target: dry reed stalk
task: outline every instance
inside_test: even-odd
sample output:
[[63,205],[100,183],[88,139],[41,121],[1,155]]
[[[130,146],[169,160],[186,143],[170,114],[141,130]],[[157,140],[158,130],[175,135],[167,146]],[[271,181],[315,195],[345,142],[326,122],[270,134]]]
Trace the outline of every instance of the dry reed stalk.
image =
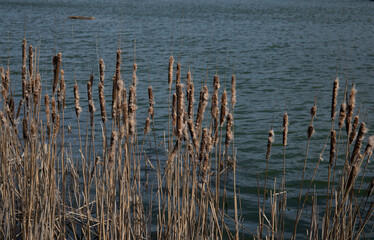
[[350,161],[351,165],[354,165],[357,161],[362,144],[363,138],[364,140],[364,135],[368,130],[366,127],[366,126],[365,122],[362,122],[359,129],[357,137],[354,148],[353,149],[351,159]]
[[60,87],[58,91],[58,97],[59,109],[65,109],[66,107],[66,103],[65,99],[66,93],[66,86],[64,76],[64,70],[61,69],[61,76],[60,83]]
[[185,118],[184,117],[184,108],[185,110],[184,104],[185,106],[184,100],[183,85],[181,84],[177,84],[177,113],[176,130],[178,139],[183,137],[184,122],[183,122]]
[[172,126],[174,127],[176,126],[177,116],[177,94],[175,93],[173,94],[172,103]]
[[343,102],[341,105],[339,117],[339,125],[338,123],[339,128],[342,128],[344,124],[344,122],[346,118],[346,103]]
[[53,94],[54,96],[58,83],[60,68],[61,61],[62,55],[62,53],[58,53],[57,55],[53,56],[53,63],[54,69],[53,71],[54,75],[53,88]]
[[200,92],[200,97],[197,114],[195,123],[195,127],[198,129],[200,129],[203,121],[204,115],[205,110],[208,102],[208,99],[209,95],[207,86],[205,85]]
[[350,136],[352,129],[351,123],[353,114],[353,112],[355,105],[355,96],[357,92],[356,87],[355,89],[354,83],[350,91],[349,95],[349,99],[347,107],[346,125],[346,127],[347,135]]
[[232,108],[234,108],[236,101],[236,79],[235,75],[232,75],[231,80],[231,104]]
[[105,106],[105,101],[106,103],[105,99],[104,90],[104,86],[103,82],[100,81],[98,85],[99,99],[101,114],[101,118],[103,123],[105,124],[106,120],[107,120]]
[[226,148],[228,148],[232,139],[233,139],[232,127],[233,123],[233,116],[230,112],[227,116],[226,134],[226,138],[225,143]]
[[351,134],[349,136],[349,140],[348,144],[351,145],[356,138],[357,134],[357,128],[359,121],[359,115],[356,115],[353,120]]
[[80,113],[82,112],[82,108],[80,107],[79,100],[80,99],[79,92],[78,84],[76,82],[74,85],[74,94],[75,106],[75,110],[77,118],[79,118]]
[[221,100],[221,104],[220,121],[220,126],[222,127],[224,123],[226,118],[227,102],[227,93],[225,89],[223,93],[222,92]]
[[173,56],[170,56],[169,60],[168,73],[168,80],[169,90],[171,90],[172,81],[173,75],[173,68],[174,60]]
[[336,116],[336,111],[337,99],[339,87],[339,79],[340,78],[336,77],[333,84],[333,89],[332,104],[331,115],[331,119],[334,120]]

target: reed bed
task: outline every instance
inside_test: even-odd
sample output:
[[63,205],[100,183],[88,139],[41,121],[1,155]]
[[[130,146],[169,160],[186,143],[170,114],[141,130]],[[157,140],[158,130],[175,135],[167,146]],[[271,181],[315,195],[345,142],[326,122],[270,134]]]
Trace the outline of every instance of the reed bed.
[[[287,217],[286,152],[289,118],[286,110],[283,116],[282,145],[284,151],[282,183],[278,189],[276,181],[268,194],[267,170],[271,168],[271,148],[277,147],[274,128],[269,129],[265,158],[266,166],[264,188],[259,195],[263,194],[263,201],[259,208],[259,225],[257,232],[246,229],[240,216],[240,195],[236,185],[236,172],[237,162],[234,141],[234,109],[236,102],[236,76],[232,74],[230,90],[220,90],[220,79],[218,75],[213,75],[210,88],[210,81],[201,86],[199,102],[195,103],[193,76],[190,70],[183,76],[183,63],[177,62],[175,88],[173,86],[174,58],[170,56],[168,67],[168,78],[165,85],[173,99],[169,103],[169,126],[164,131],[164,139],[158,139],[155,133],[156,101],[152,86],[148,86],[148,110],[146,119],[137,119],[137,82],[138,65],[134,62],[131,80],[127,88],[121,70],[122,50],[116,52],[115,72],[110,84],[106,86],[104,59],[98,61],[98,82],[93,73],[87,77],[87,116],[86,129],[81,129],[83,107],[80,102],[83,91],[74,79],[74,110],[77,124],[65,126],[66,90],[70,88],[65,79],[65,72],[70,70],[63,69],[63,54],[59,53],[52,57],[53,70],[52,89],[42,88],[43,81],[37,65],[37,50],[30,45],[27,52],[27,42],[25,38],[22,43],[22,96],[17,106],[10,87],[19,81],[10,79],[10,69],[0,66],[1,83],[0,136],[1,159],[0,188],[0,239],[238,239],[245,235],[255,239],[283,239]],[[323,206],[318,203],[316,192],[312,194],[314,175],[305,194],[304,176],[308,155],[309,142],[313,140],[314,127],[313,123],[317,110],[317,97],[311,110],[311,120],[306,132],[307,147],[305,155],[297,211],[292,239],[301,231],[310,239],[357,239],[365,236],[365,227],[373,216],[373,203],[370,199],[374,186],[373,179],[365,191],[363,180],[374,145],[374,136],[369,137],[365,149],[366,122],[359,122],[359,111],[352,121],[355,104],[356,89],[353,85],[348,95],[346,89],[338,121],[335,125],[339,80],[335,79],[333,87],[327,196]],[[301,230],[297,224],[305,212],[309,208],[310,228]],[[112,87],[111,114],[107,115],[104,87]],[[78,135],[79,147],[73,148],[65,136],[73,131]],[[205,113],[211,92],[211,114]],[[95,125],[101,125],[101,136],[95,136]],[[228,186],[233,190],[232,201],[228,201]],[[93,102],[96,87],[99,103]],[[100,106],[100,113],[95,117],[96,104]],[[347,138],[342,136],[345,122]],[[95,143],[95,138],[101,140],[101,144]],[[144,146],[149,143],[151,151]]]

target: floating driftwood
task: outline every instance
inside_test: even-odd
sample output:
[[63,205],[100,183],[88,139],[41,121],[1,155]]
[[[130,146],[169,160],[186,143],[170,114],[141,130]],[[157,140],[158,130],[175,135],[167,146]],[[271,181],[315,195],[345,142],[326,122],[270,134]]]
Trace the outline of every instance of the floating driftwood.
[[70,16],[67,18],[73,19],[77,19],[90,20],[95,19],[95,17],[91,17],[81,16]]

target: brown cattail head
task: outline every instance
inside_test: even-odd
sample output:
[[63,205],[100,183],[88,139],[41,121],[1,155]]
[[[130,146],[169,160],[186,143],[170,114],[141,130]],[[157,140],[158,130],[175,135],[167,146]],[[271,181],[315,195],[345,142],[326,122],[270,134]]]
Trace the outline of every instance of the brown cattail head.
[[168,73],[168,80],[169,90],[171,89],[173,74],[173,68],[174,60],[173,56],[170,56],[169,60]]
[[338,123],[339,128],[342,128],[343,127],[346,116],[346,103],[343,102],[341,105],[339,116],[339,125]]
[[53,138],[56,138],[59,130],[60,122],[60,115],[56,115],[54,122],[53,129]]
[[358,158],[362,144],[363,138],[364,140],[364,135],[368,130],[366,127],[366,126],[365,122],[362,122],[359,129],[357,137],[354,148],[352,152],[351,161],[351,165],[354,165],[359,158]]
[[27,42],[25,38],[24,37],[22,44],[22,65],[25,66],[26,66],[27,56]]
[[350,89],[349,98],[347,109],[346,122],[346,128],[347,134],[349,137],[352,130],[351,122],[352,122],[353,111],[355,106],[355,96],[357,92],[357,91],[354,85],[353,84],[351,91]]
[[137,83],[137,79],[138,81],[136,73],[137,69],[137,65],[135,62],[133,65],[133,73],[132,80],[132,84],[135,88],[136,91]]
[[44,98],[45,104],[45,110],[47,123],[50,122],[50,111],[49,100],[49,96],[47,93]]
[[56,121],[57,113],[57,108],[55,99],[52,95],[51,102],[51,109],[52,121],[55,125],[56,122],[54,121]]
[[211,110],[212,118],[214,119],[218,119],[219,117],[218,99],[218,90],[220,87],[219,80],[219,76],[217,75],[214,76],[213,85],[213,92],[211,102]]
[[61,75],[60,84],[60,88],[58,92],[58,96],[59,106],[61,105],[64,110],[66,107],[66,103],[65,99],[66,93],[66,86],[64,76],[64,72],[61,68]]
[[149,105],[152,106],[154,105],[154,97],[153,93],[152,86],[149,86],[148,89]]
[[233,138],[232,128],[233,122],[233,116],[230,112],[227,116],[227,122],[226,131],[226,135],[225,146],[228,147],[229,147],[230,143]]
[[115,74],[113,77],[112,97],[112,118],[115,119],[116,119],[116,117],[117,109],[116,111],[117,105],[117,92],[118,90],[117,85],[118,87],[117,83],[117,79]]
[[359,169],[356,165],[353,165],[350,169],[349,174],[349,178],[348,178],[345,191],[347,192],[345,194],[346,196],[352,186],[358,173]]
[[[186,84],[187,88],[189,88],[189,84],[192,83],[191,71],[189,70],[188,70],[186,78]],[[189,89],[187,89],[187,99],[188,97],[188,96],[189,92],[188,94]]]
[[95,106],[94,105],[92,93],[92,86],[93,78],[93,74],[91,74],[90,79],[91,80],[87,82],[87,89],[89,108],[91,122],[91,126],[93,126],[93,121],[94,113],[96,110]]
[[38,74],[40,73],[36,74],[34,90],[33,95],[33,101],[35,107],[38,104],[41,92],[41,83],[40,74]]
[[188,118],[189,120],[193,120],[194,110],[193,105],[194,107],[194,86],[193,82],[189,82],[188,86],[187,84],[188,90],[187,89],[188,99]]
[[337,100],[339,85],[339,80],[337,76],[334,81],[333,88],[332,104],[331,113],[331,119],[334,120],[336,115],[336,110]]
[[232,75],[231,80],[231,104],[232,108],[234,108],[236,101],[236,79],[235,75]]
[[123,115],[122,116],[123,124],[126,128],[127,129],[128,116],[129,108],[128,110],[127,95],[127,91],[125,87],[122,92],[122,111]]
[[23,139],[26,140],[27,140],[28,134],[28,125],[26,117],[25,119],[24,117],[22,122],[23,130]]
[[30,82],[33,82],[33,63],[34,59],[33,61],[34,58],[33,49],[32,45],[29,45],[29,74]]
[[112,131],[111,135],[110,146],[109,161],[109,165],[110,167],[114,167],[114,162],[115,158],[116,148],[118,138],[117,134],[118,135],[116,131]]
[[179,61],[177,64],[176,79],[176,85],[180,84],[181,82],[181,64]]
[[225,89],[223,93],[222,92],[221,101],[221,110],[220,115],[221,113],[220,118],[220,126],[222,127],[224,123],[226,118],[227,102],[227,93]]
[[53,69],[54,74],[53,89],[53,94],[55,93],[58,82],[59,77],[60,67],[62,55],[62,53],[59,53],[53,57],[53,61],[54,71]]
[[144,135],[148,134],[150,131],[150,121],[151,123],[149,116],[146,120],[144,130]]
[[189,129],[192,140],[193,145],[196,150],[198,149],[199,145],[195,130],[194,124],[192,119],[191,119],[187,121],[188,125],[188,129]]
[[308,127],[308,132],[307,130],[308,135],[308,139],[310,139],[315,132],[313,124],[311,123]]
[[199,160],[202,161],[204,157],[207,146],[208,140],[208,134],[209,136],[208,129],[206,128],[204,128],[202,132],[201,143],[200,145]]
[[372,137],[371,135],[368,139],[368,142],[366,147],[365,150],[365,155],[370,157],[372,154],[373,149],[374,145],[374,134]]
[[185,109],[184,105],[184,100],[183,85],[181,84],[177,84],[177,124],[176,122],[177,137],[180,138],[183,136],[184,122],[183,124],[184,118],[184,109]]
[[270,131],[269,129],[268,136],[267,148],[266,155],[266,160],[269,160],[271,152],[272,143],[274,142],[274,132],[272,128]]
[[172,103],[172,126],[176,127],[174,126],[176,126],[177,114],[177,94],[175,93],[173,94]]
[[26,70],[26,66],[24,66],[26,65],[22,66],[22,98],[25,99],[28,94],[27,79]]
[[336,148],[336,132],[337,131],[333,130],[331,132],[330,148],[329,165],[332,166],[335,158]]
[[195,127],[198,129],[200,129],[203,119],[205,110],[208,102],[208,99],[209,95],[207,86],[205,85],[200,92],[200,99],[197,114],[196,118]]
[[353,120],[353,122],[351,132],[349,138],[349,145],[351,145],[356,138],[357,134],[357,128],[359,121],[359,115],[356,115]]
[[282,124],[283,130],[283,146],[286,146],[287,144],[288,128],[289,123],[288,122],[288,115],[286,111],[283,116],[283,126]]
[[79,100],[80,99],[78,85],[76,82],[74,85],[74,94],[75,106],[75,110],[77,118],[79,118],[80,113],[82,112],[82,108],[80,107]]
[[103,123],[105,123],[107,118],[106,116],[105,103],[104,86],[103,82],[100,81],[98,85],[99,98],[101,113],[101,118]]
[[105,72],[104,74],[105,68],[104,60],[102,59],[100,59],[99,64],[100,81],[103,85],[104,84]]
[[314,118],[316,116],[317,108],[316,104],[314,104],[311,109],[310,114],[311,112],[311,117]]

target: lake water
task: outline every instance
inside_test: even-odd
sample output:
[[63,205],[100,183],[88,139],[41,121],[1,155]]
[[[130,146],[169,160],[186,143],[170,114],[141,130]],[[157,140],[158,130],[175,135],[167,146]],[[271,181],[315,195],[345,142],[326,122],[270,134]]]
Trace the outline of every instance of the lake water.
[[[147,90],[149,79],[155,92],[157,126],[161,129],[168,116],[167,66],[170,53],[182,63],[182,76],[190,67],[197,90],[207,75],[208,86],[211,90],[213,75],[217,72],[221,79],[221,86],[230,89],[229,82],[231,74],[235,71],[237,79],[237,104],[235,108],[235,145],[237,149],[237,186],[240,190],[243,219],[243,225],[253,231],[257,224],[257,172],[263,180],[268,129],[273,125],[275,132],[275,140],[270,161],[270,183],[275,178],[280,182],[283,170],[282,115],[286,104],[289,116],[289,143],[287,147],[286,184],[288,189],[289,219],[294,220],[306,144],[306,132],[310,119],[310,109],[317,93],[317,117],[314,122],[316,131],[311,143],[306,179],[311,179],[315,165],[321,152],[330,127],[330,110],[333,81],[337,73],[340,79],[339,106],[342,101],[346,78],[351,85],[353,78],[358,89],[357,102],[361,106],[361,120],[365,116],[369,129],[374,129],[374,10],[374,2],[368,1],[287,0],[181,1],[164,0],[158,1],[92,1],[84,0],[50,1],[14,0],[1,2],[0,15],[0,66],[10,65],[14,94],[20,97],[21,49],[22,39],[25,34],[29,44],[40,48],[40,70],[43,74],[44,86],[51,86],[52,76],[52,54],[61,51],[63,55],[63,67],[69,91],[67,98],[68,109],[65,115],[65,122],[75,124],[72,89],[75,75],[84,93],[90,72],[95,74],[97,84],[98,58],[103,58],[106,64],[106,97],[109,105],[111,92],[111,79],[114,73],[116,50],[119,46],[123,49],[123,66],[126,85],[130,84],[132,64],[136,56],[139,80],[138,97],[139,106],[138,119],[146,119]],[[317,187],[324,187],[326,183],[328,161],[323,161],[317,174]],[[67,18],[72,15],[95,16],[94,20],[72,20]],[[366,183],[374,176],[372,163],[368,165]],[[82,103],[86,107],[85,94],[81,93]],[[97,111],[96,123],[101,120]],[[95,106],[99,108],[96,93]],[[133,50],[136,38],[136,55]],[[163,132],[157,132],[160,140]],[[319,194],[324,195],[324,191],[320,189]],[[328,159],[327,151],[323,158]]]

